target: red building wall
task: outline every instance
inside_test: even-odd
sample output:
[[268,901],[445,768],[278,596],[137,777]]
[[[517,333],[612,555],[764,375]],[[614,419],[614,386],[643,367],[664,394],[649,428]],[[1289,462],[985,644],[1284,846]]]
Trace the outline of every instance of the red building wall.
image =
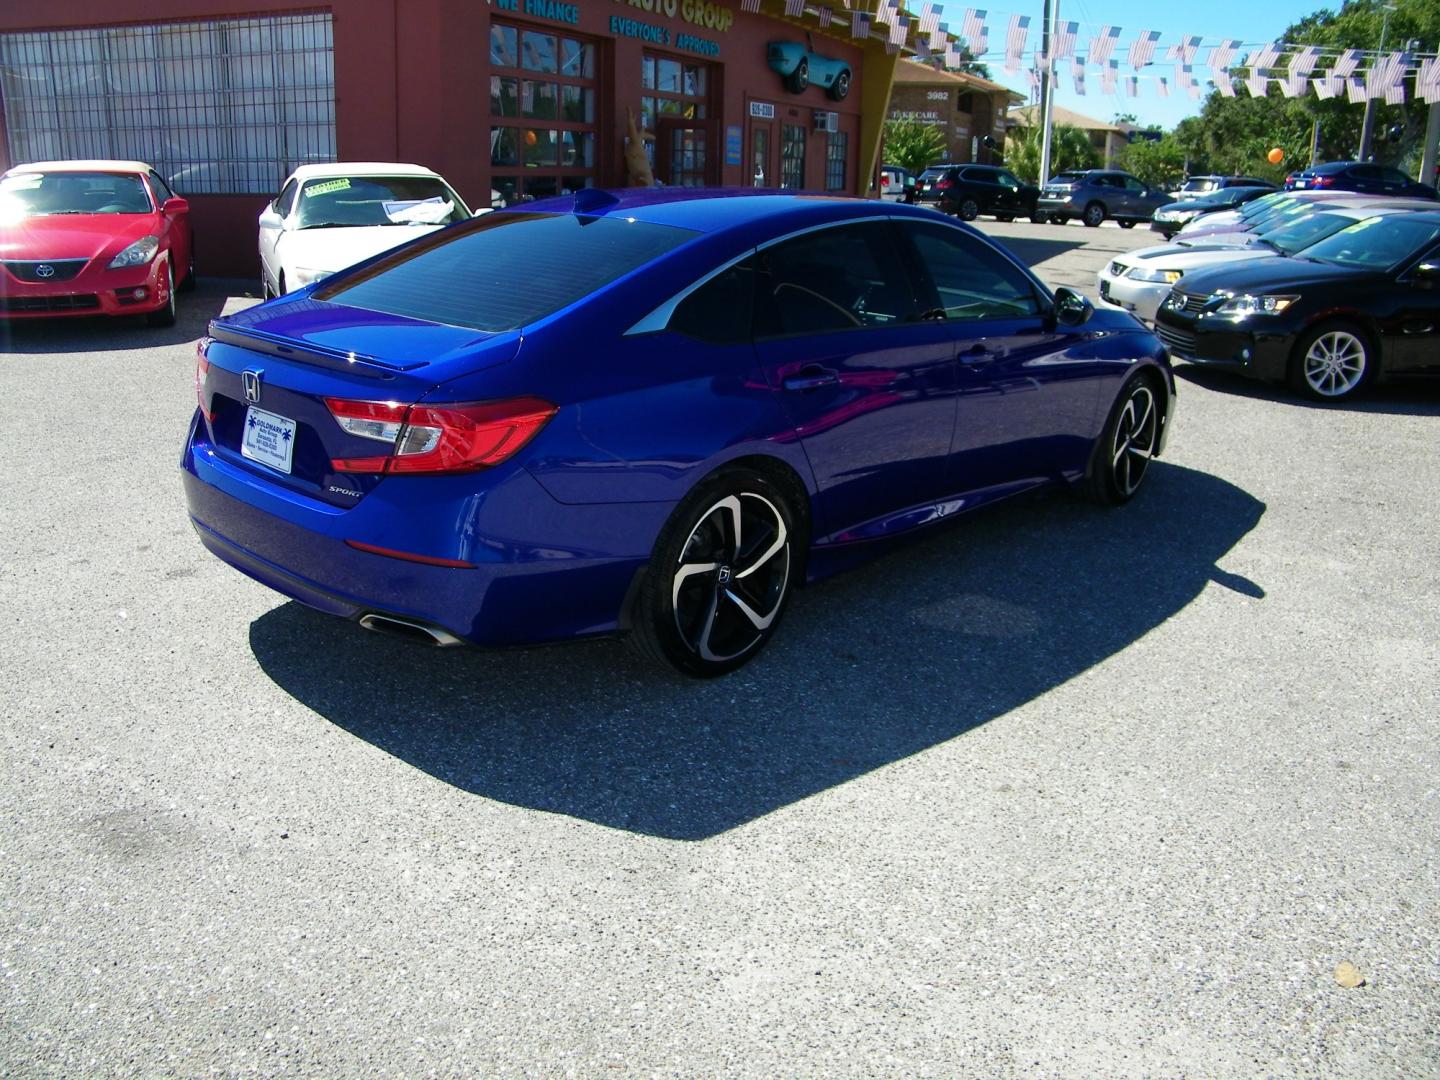
[[[776,18],[744,14],[724,0],[716,5],[733,13],[733,22],[723,33],[685,20],[679,0],[574,0],[578,23],[560,23],[526,15],[526,0],[515,0],[516,10],[502,12],[476,0],[336,0],[332,4],[303,6],[270,0],[157,0],[51,0],[46,3],[0,5],[0,33],[329,10],[333,20],[337,155],[340,160],[414,161],[443,173],[474,207],[490,204],[489,95],[489,30],[492,11],[509,21],[598,39],[597,184],[610,187],[626,183],[623,150],[626,106],[637,109],[643,94],[641,53],[657,47],[610,33],[612,15],[665,29],[672,38],[687,33],[718,43],[719,54],[709,58],[672,48],[655,50],[691,61],[702,59],[712,64],[710,153],[716,162],[714,180],[727,185],[749,185],[752,124],[748,105],[753,100],[775,106],[768,185],[777,184],[781,123],[801,123],[806,129],[805,187],[823,188],[827,138],[812,128],[816,110],[838,113],[839,129],[848,135],[847,191],[862,191],[860,135],[861,51],[845,39]],[[196,195],[191,198],[200,273],[247,277],[258,276],[255,219],[268,200],[258,195]],[[766,44],[775,38],[804,42],[807,28],[821,53],[850,63],[854,81],[845,101],[833,101],[817,86],[792,95],[766,63]],[[742,128],[741,164],[724,165],[725,128]],[[7,167],[6,144],[0,129],[0,165]]]

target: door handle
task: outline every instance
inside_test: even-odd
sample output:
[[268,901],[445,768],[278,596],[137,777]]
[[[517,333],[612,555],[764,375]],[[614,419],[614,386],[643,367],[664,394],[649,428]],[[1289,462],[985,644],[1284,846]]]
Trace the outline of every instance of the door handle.
[[783,384],[785,390],[801,392],[839,383],[839,376],[837,371],[816,365],[808,365],[798,374],[784,379]]
[[973,364],[982,363],[993,359],[994,354],[985,345],[977,343],[959,353],[957,357],[958,361],[963,364]]

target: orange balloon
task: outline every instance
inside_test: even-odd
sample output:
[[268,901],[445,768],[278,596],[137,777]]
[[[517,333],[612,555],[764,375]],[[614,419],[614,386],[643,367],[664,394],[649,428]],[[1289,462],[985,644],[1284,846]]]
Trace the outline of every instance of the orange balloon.
[[525,134],[525,141],[528,146],[532,146],[536,145],[538,138],[536,132],[532,130],[527,130]]
[[1272,164],[1279,165],[1284,158],[1284,152],[1282,148],[1277,147],[1271,149],[1267,155],[1267,160]]

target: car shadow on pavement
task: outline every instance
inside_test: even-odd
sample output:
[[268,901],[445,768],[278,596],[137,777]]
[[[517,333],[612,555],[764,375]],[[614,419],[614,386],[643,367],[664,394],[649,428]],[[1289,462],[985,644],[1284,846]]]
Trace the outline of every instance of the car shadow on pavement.
[[1288,386],[1257,381],[1236,372],[1179,362],[1173,367],[1177,378],[1215,392],[1316,410],[1378,414],[1440,416],[1440,378],[1403,378],[1362,389],[1353,400],[1334,403],[1326,403],[1303,398]]
[[1157,462],[1141,496],[1126,508],[1104,512],[1062,495],[1031,497],[955,523],[870,565],[798,593],[772,646],[749,666],[726,678],[700,682],[669,675],[638,660],[615,639],[515,651],[437,650],[384,638],[291,602],[280,605],[253,622],[249,638],[257,661],[278,686],[333,724],[446,783],[487,798],[660,838],[703,840],[964,733],[1011,711],[1107,659],[1183,609],[1211,582],[1258,600],[1264,589],[1215,565],[1257,524],[1266,507],[1244,491],[1209,474]]
[[992,236],[991,238],[1008,250],[1019,260],[1031,268],[1072,250],[1085,247],[1085,242],[1083,238],[1072,241],[1006,236]]
[[191,342],[206,334],[210,320],[221,314],[228,301],[237,294],[234,280],[198,279],[195,291],[177,295],[177,323],[171,327],[151,327],[146,324],[143,316],[41,318],[37,319],[0,319],[0,353],[56,354],[124,351]]

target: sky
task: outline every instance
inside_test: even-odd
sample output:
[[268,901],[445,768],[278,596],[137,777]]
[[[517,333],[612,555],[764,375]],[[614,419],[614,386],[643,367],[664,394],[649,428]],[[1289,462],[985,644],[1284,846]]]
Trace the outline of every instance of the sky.
[[[1197,59],[1197,73],[1206,92],[1208,47],[1223,39],[1240,39],[1247,47],[1275,40],[1291,23],[1320,8],[1340,6],[1337,0],[1210,0],[1199,3],[1157,3],[1153,0],[1057,0],[1058,20],[1080,22],[1076,52],[1089,54],[1089,41],[1103,24],[1123,27],[1113,57],[1121,62],[1115,95],[1100,94],[1098,68],[1087,67],[1085,96],[1076,95],[1068,62],[1057,81],[1057,105],[1109,122],[1117,113],[1134,113],[1142,125],[1154,123],[1168,129],[1187,116],[1197,114],[1204,97],[1193,100],[1173,83],[1174,61],[1164,59],[1167,48],[1185,35],[1202,35],[1203,41]],[[1031,16],[1024,66],[1029,67],[1031,53],[1039,47],[1043,0],[999,0],[1005,7],[983,7],[987,0],[958,3],[941,1],[951,34],[959,34],[968,6],[987,11],[988,50],[981,59],[990,67],[991,77],[1029,97],[1029,83],[1023,69],[1013,75],[1004,71],[1005,36],[1011,13]],[[1124,94],[1124,76],[1136,73],[1127,63],[1130,43],[1141,29],[1162,32],[1155,54],[1156,63],[1140,72],[1139,96],[1131,99]],[[1172,79],[1170,98],[1158,97],[1156,73]]]

